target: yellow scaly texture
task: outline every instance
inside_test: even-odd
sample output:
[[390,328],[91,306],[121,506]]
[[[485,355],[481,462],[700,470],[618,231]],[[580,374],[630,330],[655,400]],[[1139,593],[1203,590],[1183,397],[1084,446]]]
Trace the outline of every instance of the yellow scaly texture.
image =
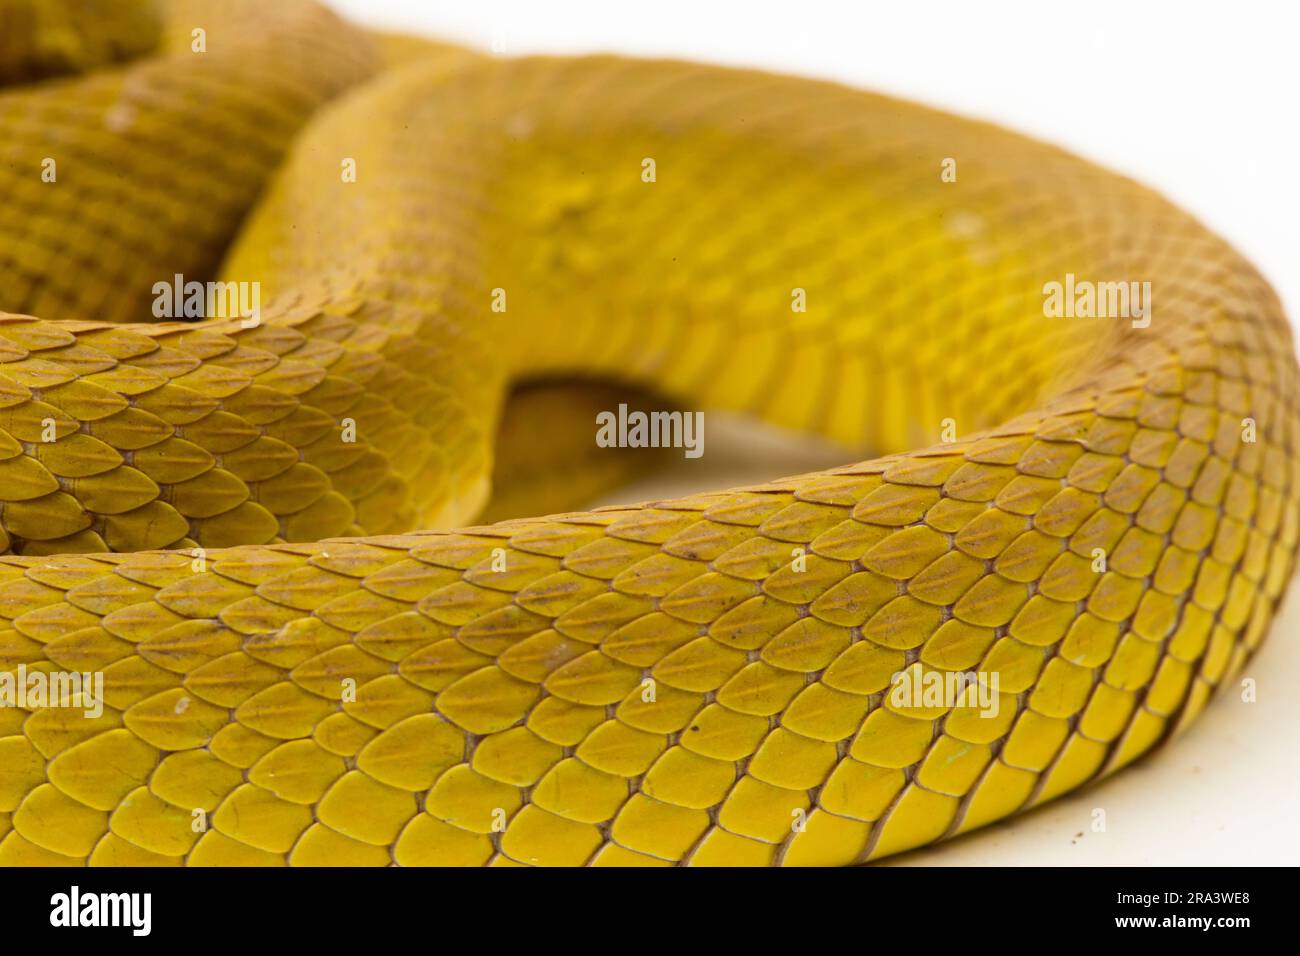
[[[608,58],[498,60],[368,38],[312,3],[166,4],[161,47],[129,65],[0,92],[0,309],[0,351],[0,673],[102,672],[103,713],[57,706],[0,707],[0,863],[65,865],[840,864],[871,860],[994,821],[1117,770],[1186,725],[1260,644],[1291,574],[1300,532],[1300,424],[1291,333],[1274,293],[1232,248],[1148,190],[1044,145],[993,128],[839,86],[695,65]],[[739,410],[886,457],[743,489],[445,531],[478,515],[488,497],[495,434],[513,382],[578,375],[660,392],[677,407]],[[263,283],[262,319],[149,324],[153,282],[208,275],[223,258],[225,279]],[[1077,277],[1152,282],[1152,323],[1044,317],[1043,283]],[[906,668],[999,675],[997,716],[966,706],[901,706],[887,691]],[[553,421],[559,449],[593,428],[589,410]],[[961,439],[908,452],[935,439],[948,417]],[[943,158],[958,159],[958,182],[939,180]],[[57,182],[41,181],[42,158],[57,160]],[[806,290],[808,311],[791,312],[792,290]],[[531,500],[516,474],[510,502]]]

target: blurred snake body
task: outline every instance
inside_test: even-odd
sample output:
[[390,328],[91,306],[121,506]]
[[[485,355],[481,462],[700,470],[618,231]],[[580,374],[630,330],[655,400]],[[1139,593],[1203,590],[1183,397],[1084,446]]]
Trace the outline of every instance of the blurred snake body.
[[[1053,148],[995,128],[836,85],[691,64],[605,57],[504,59],[358,30],[312,2],[0,2],[0,677],[0,863],[14,865],[748,865],[861,863],[964,832],[1047,801],[1128,765],[1195,718],[1263,640],[1293,570],[1300,514],[1296,364],[1288,324],[1274,292],[1230,246],[1148,189]],[[594,414],[631,393],[661,409],[737,412],[882,457],[750,487],[582,512],[620,453],[595,447]],[[177,277],[258,284],[261,314],[154,322],[155,286]],[[1148,321],[1048,314],[1044,288],[1068,281],[1149,283]],[[900,680],[974,674],[985,699],[898,698]],[[14,696],[73,673],[102,677],[102,698]],[[526,399],[510,390],[534,382],[588,382]]]

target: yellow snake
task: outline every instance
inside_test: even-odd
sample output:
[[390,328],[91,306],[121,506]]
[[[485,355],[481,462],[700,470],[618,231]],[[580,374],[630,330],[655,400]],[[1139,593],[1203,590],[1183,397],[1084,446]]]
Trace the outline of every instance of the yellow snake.
[[[502,59],[356,29],[310,1],[0,0],[0,565],[0,691],[25,695],[0,708],[0,864],[838,865],[878,859],[1036,806],[1130,763],[1193,719],[1262,641],[1293,568],[1300,518],[1296,364],[1287,320],[1266,281],[1226,243],[1145,187],[1007,131],[832,84],[682,63],[604,57]],[[597,410],[735,411],[883,457],[752,487],[538,518],[519,515],[580,507],[639,460],[595,444]],[[160,292],[178,276],[260,289],[260,312],[156,323]],[[1063,284],[1150,283],[1145,317],[1052,315],[1046,289]],[[974,674],[995,705],[894,694],[905,679]],[[103,675],[101,712],[87,690],[36,696],[77,674]]]

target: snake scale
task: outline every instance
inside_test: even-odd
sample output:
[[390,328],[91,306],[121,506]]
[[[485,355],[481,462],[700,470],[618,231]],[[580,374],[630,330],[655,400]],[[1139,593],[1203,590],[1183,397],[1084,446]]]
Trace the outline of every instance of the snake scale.
[[[102,675],[102,706],[92,714],[89,691],[0,707],[0,863],[15,865],[742,865],[862,863],[979,827],[1096,780],[1143,755],[1196,717],[1262,641],[1294,567],[1300,512],[1296,363],[1287,319],[1269,285],[1226,243],[1148,189],[1049,146],[982,124],[832,84],[699,65],[606,57],[505,59],[358,29],[311,1],[0,2],[0,628],[0,671],[13,695],[67,674]],[[593,413],[626,390],[670,408],[735,412],[883,457],[750,487],[580,512],[621,453],[593,447]],[[155,284],[179,277],[258,284],[260,313],[155,322]],[[1150,282],[1147,321],[1047,315],[1044,288],[1064,279]],[[993,703],[894,695],[903,679],[974,673]],[[508,491],[507,521],[471,525]],[[520,383],[562,383],[530,399],[508,398]]]

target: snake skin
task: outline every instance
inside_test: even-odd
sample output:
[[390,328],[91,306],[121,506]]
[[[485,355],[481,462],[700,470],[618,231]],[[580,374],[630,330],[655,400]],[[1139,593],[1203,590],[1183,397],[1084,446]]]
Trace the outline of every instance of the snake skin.
[[[1193,720],[1263,640],[1293,568],[1300,529],[1300,408],[1290,330],[1274,292],[1228,244],[1148,190],[1055,149],[991,127],[830,84],[687,64],[602,58],[504,60],[359,32],[310,2],[120,3],[112,17],[159,15],[157,47],[142,55],[126,44],[11,57],[0,110],[0,545],[0,673],[102,672],[103,713],[63,706],[0,707],[0,864],[34,865],[845,864],[878,859],[1030,808],[1123,767]],[[515,383],[576,377],[662,394],[667,408],[737,411],[885,457],[733,491],[438,531],[594,489],[562,476],[593,449],[590,403],[542,400],[531,427],[511,427],[505,401]],[[263,287],[261,318],[151,323],[152,284],[216,274]],[[1151,282],[1152,322],[1044,316],[1043,285],[1066,276]],[[896,704],[890,682],[907,668],[998,676],[997,709]],[[494,455],[525,470],[488,506]]]

